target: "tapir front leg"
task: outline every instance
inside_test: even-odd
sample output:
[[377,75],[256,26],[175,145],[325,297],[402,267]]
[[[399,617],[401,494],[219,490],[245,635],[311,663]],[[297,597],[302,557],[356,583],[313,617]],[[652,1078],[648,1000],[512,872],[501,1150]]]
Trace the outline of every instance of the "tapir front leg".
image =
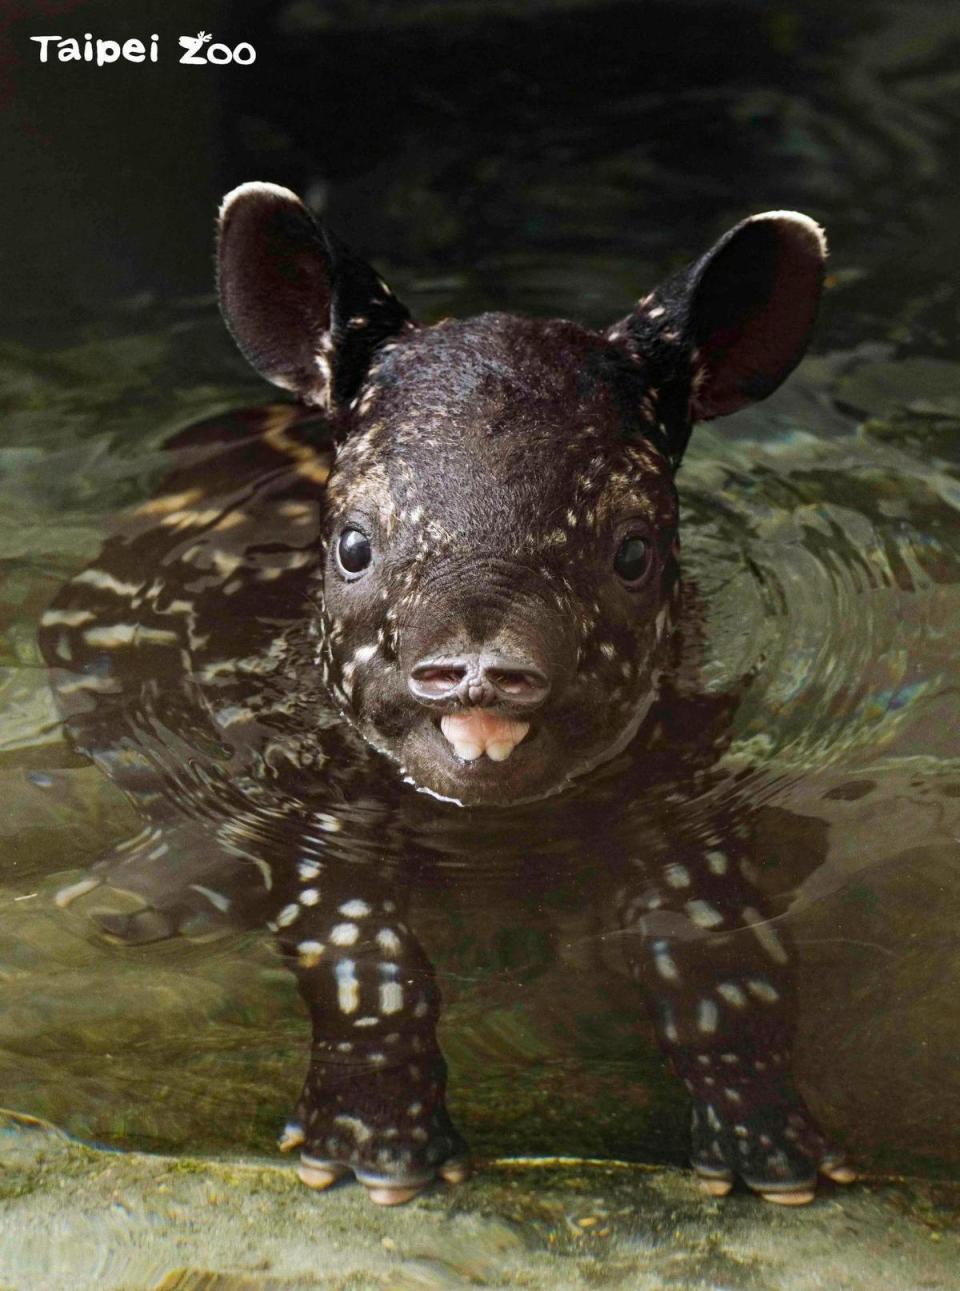
[[708,842],[679,842],[667,860],[636,862],[633,875],[618,892],[618,914],[631,971],[645,990],[660,1044],[692,1097],[692,1164],[711,1194],[724,1195],[737,1176],[769,1201],[800,1205],[813,1199],[818,1170],[838,1182],[850,1182],[855,1175],[820,1130],[793,1082],[791,1059],[796,1017],[796,996],[791,946],[786,933],[769,918],[762,895],[752,881],[743,843],[732,834]]
[[374,1202],[390,1205],[408,1200],[439,1176],[453,1183],[467,1177],[466,1145],[448,1118],[444,1100],[447,1069],[436,1038],[440,1001],[432,966],[404,919],[404,903],[391,883],[371,866],[346,864],[337,873],[328,865],[313,883],[313,862],[300,865],[306,879],[296,901],[278,914],[278,937],[311,1014],[313,1039],[309,1069],[295,1115],[280,1144],[284,1149],[302,1147],[300,1176],[310,1187],[325,1188],[351,1170]]
[[376,1203],[395,1204],[410,1199],[438,1175],[454,1183],[467,1177],[466,1146],[450,1121],[444,1103],[446,1068],[436,1037],[440,1000],[432,966],[405,919],[411,876],[387,871],[370,859],[336,857],[309,838],[271,840],[257,816],[238,814],[215,830],[186,819],[167,818],[107,855],[83,881],[61,891],[57,901],[64,906],[96,888],[121,890],[142,902],[134,913],[94,913],[99,926],[115,941],[128,945],[267,925],[274,932],[309,1010],[313,1033],[309,1068],[293,1122],[286,1127],[281,1147],[303,1146],[300,1176],[310,1187],[325,1187],[352,1170]]

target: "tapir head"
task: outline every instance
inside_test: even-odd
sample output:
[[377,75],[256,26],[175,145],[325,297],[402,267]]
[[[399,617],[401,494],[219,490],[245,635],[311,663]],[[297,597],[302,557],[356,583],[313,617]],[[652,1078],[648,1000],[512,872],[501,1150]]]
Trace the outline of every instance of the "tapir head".
[[792,211],[767,212],[738,223],[696,262],[644,296],[627,316],[602,332],[567,322],[493,313],[418,326],[376,274],[317,223],[293,193],[269,184],[245,184],[225,198],[220,218],[220,292],[224,317],[242,352],[264,377],[328,412],[338,431],[339,449],[326,491],[317,665],[346,717],[420,789],[471,806],[543,797],[616,752],[631,739],[653,698],[678,587],[676,473],[695,420],[721,416],[770,394],[801,359],[814,318],[822,283],[825,241],[814,221]]

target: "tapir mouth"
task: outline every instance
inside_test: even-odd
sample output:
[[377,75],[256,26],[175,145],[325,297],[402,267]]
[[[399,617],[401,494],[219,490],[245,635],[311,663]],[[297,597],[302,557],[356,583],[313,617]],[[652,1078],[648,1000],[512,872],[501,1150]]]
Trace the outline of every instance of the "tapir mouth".
[[485,755],[493,762],[505,762],[531,729],[529,722],[506,717],[486,708],[474,708],[463,712],[444,715],[440,722],[440,730],[459,758],[465,761],[473,761]]

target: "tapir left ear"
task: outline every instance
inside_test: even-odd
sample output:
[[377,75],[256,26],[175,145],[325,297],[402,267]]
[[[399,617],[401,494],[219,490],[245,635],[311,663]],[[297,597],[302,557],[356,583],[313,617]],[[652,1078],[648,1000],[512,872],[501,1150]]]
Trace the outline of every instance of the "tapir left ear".
[[660,398],[671,458],[678,464],[694,421],[722,416],[770,395],[796,366],[806,349],[822,289],[826,248],[824,233],[812,219],[795,211],[771,211],[748,218],[728,231],[707,253],[642,299],[632,313],[606,333],[610,339],[625,341],[649,369]]
[[218,287],[222,314],[240,350],[256,370],[271,382],[297,394],[304,402],[329,409],[349,402],[361,384],[377,348],[390,336],[412,325],[409,313],[371,268],[319,223],[294,193],[270,183],[246,183],[226,195],[221,206],[218,225]]

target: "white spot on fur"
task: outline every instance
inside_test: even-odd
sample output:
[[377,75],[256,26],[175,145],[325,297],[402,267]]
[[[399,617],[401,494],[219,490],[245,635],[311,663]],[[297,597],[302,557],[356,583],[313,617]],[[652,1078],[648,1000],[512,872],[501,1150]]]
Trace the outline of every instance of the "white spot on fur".
[[355,944],[359,936],[359,929],[355,923],[343,923],[333,927],[330,934],[330,942],[339,946],[349,946]]
[[719,1018],[719,1014],[716,1004],[711,1000],[705,999],[700,1001],[698,1009],[698,1017],[697,1024],[700,1031],[705,1034],[711,1034],[716,1031]]
[[334,1124],[350,1132],[358,1144],[368,1141],[372,1136],[372,1132],[358,1117],[342,1114],[334,1117]]
[[365,901],[358,899],[353,899],[340,906],[340,913],[352,919],[357,919],[366,917],[372,912],[370,907]]
[[662,941],[654,942],[654,960],[657,971],[665,980],[676,981],[679,975],[675,962],[668,952],[667,943]]
[[723,922],[723,917],[715,908],[705,901],[701,900],[693,900],[686,903],[685,908],[691,920],[699,927],[708,929],[720,926]]
[[301,967],[312,968],[318,963],[324,952],[325,948],[321,943],[315,940],[308,940],[298,944],[298,960]]
[[766,1003],[774,1003],[778,1001],[780,997],[776,989],[767,981],[763,979],[751,978],[746,983],[748,991],[756,998]]
[[399,954],[401,947],[400,939],[392,929],[384,928],[377,935],[376,941],[381,950],[389,954]]
[[335,971],[338,987],[338,1007],[342,1013],[351,1013],[356,1011],[359,1003],[359,985],[355,973],[355,965],[352,960],[344,959],[337,963]]
[[742,989],[736,983],[726,982],[720,984],[717,988],[717,992],[725,1002],[738,1009],[746,1007],[747,1001],[746,997]]
[[382,1014],[388,1015],[401,1011],[404,1003],[403,988],[399,982],[387,982],[381,984],[379,991],[380,1010]]

